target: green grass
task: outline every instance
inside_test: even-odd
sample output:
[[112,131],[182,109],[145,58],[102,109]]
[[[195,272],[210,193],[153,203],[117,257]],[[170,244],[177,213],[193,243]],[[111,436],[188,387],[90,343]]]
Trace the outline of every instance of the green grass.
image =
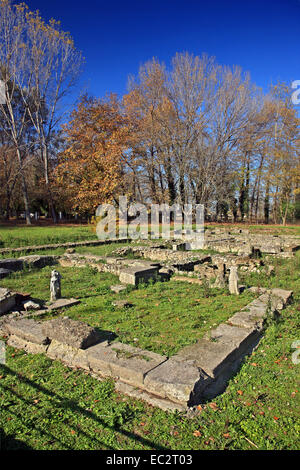
[[[257,349],[244,363],[223,394],[210,403],[203,404],[198,416],[191,419],[180,413],[168,413],[115,392],[111,380],[98,381],[82,371],[71,369],[42,355],[31,355],[7,346],[6,365],[0,365],[0,421],[2,449],[85,450],[103,449],[122,450],[148,449],[155,450],[223,450],[298,450],[300,445],[300,365],[292,362],[293,342],[300,339],[300,252],[293,260],[271,260],[275,268],[275,276],[269,278],[262,274],[244,275],[243,282],[264,287],[280,287],[294,290],[294,303],[283,311],[279,319],[271,323]],[[217,322],[226,320],[229,309],[232,313],[238,302],[243,303],[246,297],[233,298],[220,291],[211,291],[212,297],[205,298],[206,290],[194,285],[172,282],[150,285],[145,289],[132,290],[119,296],[110,292],[109,286],[117,281],[116,277],[86,268],[77,269],[59,268],[64,277],[62,283],[64,296],[79,296],[81,304],[63,313],[116,333],[119,340],[164,353],[172,354],[183,345],[195,340]],[[23,290],[43,299],[48,299],[50,267],[42,270],[20,273],[1,281],[1,285]],[[124,297],[136,305],[131,309],[112,309],[111,300]],[[160,338],[158,325],[167,332],[166,338]]]
[[257,350],[230,382],[226,392],[210,403],[205,404],[197,417],[190,419],[179,413],[169,413],[116,393],[110,380],[100,382],[81,371],[72,370],[42,355],[32,355],[7,347],[7,364],[0,366],[2,449],[73,450],[94,450],[98,449],[131,450],[137,449],[146,450],[212,450],[216,449],[267,450],[299,450],[300,410],[299,366],[291,362],[291,343],[299,337],[300,312],[295,305],[286,309],[280,322],[269,327]]
[[8,247],[15,248],[25,246],[62,243],[96,239],[97,237],[90,226],[83,225],[69,226],[51,226],[47,227],[31,226],[15,226],[15,227],[0,225],[0,245],[4,248]]
[[212,223],[208,225],[205,225],[205,229],[224,228],[230,231],[230,229],[234,230],[235,229],[246,229],[250,231],[250,233],[264,233],[272,235],[281,235],[300,236],[300,225],[289,225],[285,226],[277,225],[266,225],[262,224],[258,225],[251,225],[239,223],[237,224]]
[[[169,356],[173,355],[184,346],[195,342],[213,327],[226,320],[234,313],[238,311],[255,297],[252,293],[246,293],[233,299],[225,290],[211,289],[207,290],[204,286],[175,281],[165,282],[159,282],[135,289],[129,286],[126,292],[117,295],[110,290],[110,286],[119,283],[117,276],[107,273],[99,273],[96,269],[88,267],[80,268],[68,268],[58,267],[62,277],[62,295],[67,298],[74,297],[80,299],[81,303],[68,309],[66,314],[71,318],[85,322],[102,330],[114,333],[119,341]],[[49,285],[50,273],[53,268],[49,266],[42,269],[23,272],[17,272],[2,281],[2,286],[22,292],[29,293],[35,298],[45,301],[49,300]],[[112,305],[112,301],[118,299],[125,299],[134,306],[128,308],[117,308]]]

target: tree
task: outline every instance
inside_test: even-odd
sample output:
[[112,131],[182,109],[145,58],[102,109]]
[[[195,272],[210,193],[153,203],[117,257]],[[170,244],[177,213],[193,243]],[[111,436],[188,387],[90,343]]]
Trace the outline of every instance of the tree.
[[[21,167],[22,157],[20,147],[25,126],[29,120],[35,131],[36,138],[40,151],[45,184],[51,209],[55,217],[49,175],[49,149],[53,135],[62,115],[58,108],[77,78],[82,62],[81,53],[76,50],[70,34],[62,31],[59,22],[52,19],[48,23],[44,22],[37,11],[31,12],[25,4],[14,5],[8,0],[0,0],[0,64],[2,64],[1,78],[5,84],[7,106],[0,107],[9,124],[11,133]],[[16,92],[21,96],[23,108],[21,115],[16,115],[12,106]],[[24,199],[27,222],[29,223],[29,209],[26,182],[23,177],[23,185]]]
[[112,201],[117,197],[119,188],[123,191],[124,166],[126,162],[126,153],[129,132],[127,122],[121,112],[119,104],[115,95],[111,95],[107,100],[101,100],[84,96],[72,114],[70,122],[65,128],[66,148],[60,156],[56,174],[58,184],[63,185],[64,195],[74,212],[93,214],[99,204]]

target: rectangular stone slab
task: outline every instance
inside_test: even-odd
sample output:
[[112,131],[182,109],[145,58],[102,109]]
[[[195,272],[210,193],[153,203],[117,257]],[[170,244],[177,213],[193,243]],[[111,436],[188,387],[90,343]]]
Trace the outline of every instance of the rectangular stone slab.
[[166,360],[166,357],[149,351],[145,351],[139,348],[132,347],[132,346],[117,342],[112,344],[104,343],[90,347],[87,351],[90,367],[95,373],[99,373],[100,375],[118,377],[120,380],[135,386],[143,386],[145,375],[151,370]]
[[241,355],[249,348],[256,343],[260,335],[259,331],[252,329],[240,328],[223,324],[211,332],[213,340],[203,339],[192,345],[182,349],[174,358],[184,358],[188,360],[194,360],[196,365],[212,378],[216,378],[221,372]]
[[86,350],[75,348],[69,345],[60,342],[55,340],[52,340],[47,350],[47,355],[52,359],[56,360],[60,360],[66,364],[71,367],[78,367],[89,371],[89,365]]
[[11,335],[6,343],[10,346],[17,349],[22,349],[26,351],[28,353],[34,354],[45,353],[47,350],[48,346],[46,345],[34,343],[14,335]]
[[1,315],[11,310],[15,307],[16,301],[16,293],[12,292],[5,288],[0,288],[0,315]]
[[38,344],[45,345],[49,343],[47,336],[43,331],[42,324],[37,322],[32,319],[24,318],[25,319],[21,319],[11,320],[5,324],[5,329],[9,335],[13,335],[23,339],[32,343]]
[[228,323],[231,325],[244,328],[251,328],[256,327],[260,329],[262,328],[267,313],[268,307],[268,297],[265,293],[257,299],[248,304],[245,308],[238,312],[228,319]]
[[192,361],[178,360],[171,358],[148,373],[145,378],[144,384],[147,391],[157,396],[168,399],[176,403],[186,404],[192,400],[193,400],[193,395],[198,395],[207,386],[210,379],[202,373],[196,365]]
[[67,317],[62,318],[56,318],[52,320],[47,321],[42,324],[42,328],[43,332],[48,338],[52,340],[56,340],[60,342],[76,348],[84,349],[95,344],[101,340],[101,336],[99,332],[85,323],[78,321],[73,320]]
[[155,279],[158,275],[158,267],[145,267],[139,266],[141,267],[133,267],[122,269],[119,276],[119,279],[121,283],[133,285],[137,285],[141,282],[146,282],[151,279]]
[[0,268],[9,269],[7,270],[14,271],[18,271],[23,269],[23,261],[18,259],[12,258],[13,259],[8,258],[6,259],[4,259],[0,260]]

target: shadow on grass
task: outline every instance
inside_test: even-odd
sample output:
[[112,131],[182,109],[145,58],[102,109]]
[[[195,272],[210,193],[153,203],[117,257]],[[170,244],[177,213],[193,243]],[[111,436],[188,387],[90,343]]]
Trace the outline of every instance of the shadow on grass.
[[[146,439],[132,432],[122,429],[118,426],[114,426],[107,423],[90,410],[85,409],[79,405],[73,400],[66,400],[63,396],[56,393],[52,390],[48,390],[48,389],[17,373],[7,366],[2,364],[3,371],[12,376],[18,377],[25,384],[50,397],[56,400],[54,404],[59,407],[61,407],[63,402],[63,407],[79,413],[89,419],[92,419],[95,423],[99,424],[104,428],[106,428],[121,434],[125,437],[134,440],[155,450],[168,450],[165,446],[159,445],[148,439]],[[10,449],[13,443],[10,439],[14,439],[10,436],[6,436],[4,440]],[[10,392],[14,393],[16,396],[31,405],[31,403],[10,389]],[[78,432],[87,435],[81,428]],[[105,443],[104,447],[113,449],[106,444]],[[55,440],[59,441],[60,440],[55,437]],[[16,445],[19,442],[15,440]],[[94,435],[92,439],[96,439]],[[23,446],[22,442],[19,446]],[[23,447],[19,448],[23,450]]]
[[26,444],[20,440],[14,438],[13,436],[5,434],[4,430],[0,427],[0,451],[7,450],[34,450]]

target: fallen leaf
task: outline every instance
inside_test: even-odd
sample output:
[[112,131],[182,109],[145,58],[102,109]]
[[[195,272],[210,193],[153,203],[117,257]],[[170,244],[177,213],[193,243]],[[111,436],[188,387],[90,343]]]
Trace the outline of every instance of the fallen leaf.
[[201,432],[198,430],[197,430],[193,432],[193,435],[196,437],[200,437],[201,436]]
[[230,434],[229,433],[225,433],[222,435],[226,438],[229,438],[230,436]]
[[237,392],[239,395],[243,395],[243,391],[242,390],[238,390]]
[[209,404],[210,408],[214,410],[214,411],[218,410],[218,407],[216,403],[214,402],[210,403]]

